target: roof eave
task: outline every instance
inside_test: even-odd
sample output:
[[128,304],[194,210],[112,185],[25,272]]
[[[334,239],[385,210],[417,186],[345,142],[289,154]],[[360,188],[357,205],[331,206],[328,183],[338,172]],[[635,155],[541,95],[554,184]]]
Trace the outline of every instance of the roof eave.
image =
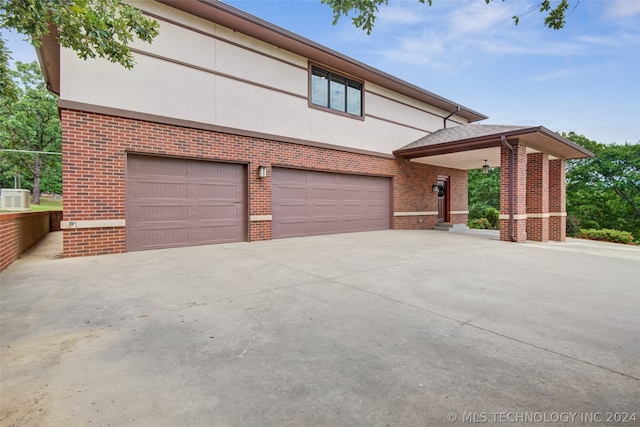
[[509,140],[514,138],[535,133],[539,133],[567,147],[573,151],[572,155],[561,157],[567,159],[572,159],[594,157],[593,153],[577,144],[542,126],[538,126],[474,137],[456,141],[452,141],[421,147],[414,147],[403,149],[395,150],[393,154],[400,157],[409,158],[414,158],[438,155],[485,148],[489,148],[501,145],[501,137],[504,136]]
[[36,48],[36,52],[45,81],[48,90],[60,96],[60,47],[57,39],[58,35],[58,29],[53,23],[49,23],[49,32],[41,40],[41,46]]
[[423,89],[319,44],[233,7],[218,0],[157,0],[161,3],[266,42],[307,58],[311,60],[331,67],[364,79],[378,85],[434,106],[448,112],[459,110],[455,115],[463,118],[472,123],[489,118],[487,116]]

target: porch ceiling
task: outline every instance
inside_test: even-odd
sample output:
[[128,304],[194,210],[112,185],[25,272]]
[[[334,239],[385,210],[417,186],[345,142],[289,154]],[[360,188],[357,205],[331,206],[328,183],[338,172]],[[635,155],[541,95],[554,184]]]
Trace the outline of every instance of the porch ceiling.
[[465,170],[481,168],[485,160],[492,167],[500,167],[500,157],[501,135],[505,136],[510,144],[524,144],[527,148],[527,153],[541,152],[549,154],[550,159],[568,159],[592,157],[593,153],[549,130],[541,126],[535,127],[491,125],[477,125],[473,124],[453,127],[439,130],[424,137],[395,151],[395,155],[418,162]]

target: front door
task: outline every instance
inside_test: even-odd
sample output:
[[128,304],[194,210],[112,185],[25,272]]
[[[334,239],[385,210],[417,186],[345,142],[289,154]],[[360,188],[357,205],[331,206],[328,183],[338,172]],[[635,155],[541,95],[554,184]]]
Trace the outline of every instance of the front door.
[[448,222],[450,221],[449,214],[449,184],[449,178],[441,176],[438,179],[438,185],[439,189],[438,194],[438,223]]

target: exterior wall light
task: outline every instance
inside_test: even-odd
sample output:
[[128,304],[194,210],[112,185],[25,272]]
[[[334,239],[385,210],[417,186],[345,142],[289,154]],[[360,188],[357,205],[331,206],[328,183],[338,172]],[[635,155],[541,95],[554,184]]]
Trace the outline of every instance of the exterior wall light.
[[434,184],[433,186],[432,184],[432,192],[437,193],[439,193],[440,188],[438,184]]
[[485,162],[483,166],[482,167],[482,172],[484,175],[488,175],[489,173],[490,167],[487,163],[487,160],[485,160]]
[[259,166],[258,169],[258,174],[259,178],[266,178],[267,176],[267,167],[265,166]]

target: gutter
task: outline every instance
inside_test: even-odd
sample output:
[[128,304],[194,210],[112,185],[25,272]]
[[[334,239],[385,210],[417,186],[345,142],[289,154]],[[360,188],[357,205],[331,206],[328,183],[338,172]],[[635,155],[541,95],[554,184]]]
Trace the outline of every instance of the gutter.
[[503,146],[509,149],[509,215],[509,225],[510,239],[513,243],[518,241],[515,237],[514,208],[514,165],[514,148],[507,142],[505,134],[501,134],[501,141]]
[[447,116],[443,118],[443,128],[447,129],[447,120],[455,114],[459,112],[461,108],[460,106],[456,106],[456,109]]

